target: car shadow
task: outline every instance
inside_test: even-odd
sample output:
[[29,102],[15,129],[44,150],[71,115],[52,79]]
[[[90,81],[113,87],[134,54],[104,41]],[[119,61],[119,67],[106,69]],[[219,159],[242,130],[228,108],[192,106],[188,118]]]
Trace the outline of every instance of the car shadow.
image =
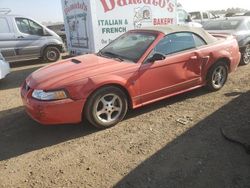
[[238,94],[240,95],[206,118],[202,120],[186,132],[169,143],[164,147],[149,158],[141,163],[118,182],[114,187],[118,188],[127,187],[131,188],[138,187],[155,187],[159,188],[164,187],[190,187],[194,188],[199,187],[250,187],[250,157],[242,147],[225,139],[220,132],[220,128],[227,126],[234,125],[241,126],[250,125],[250,118],[249,114],[250,110],[250,90],[249,92]]
[[[30,118],[26,113],[24,107],[16,108],[0,112],[0,161],[15,157],[28,152],[47,147],[51,146],[67,141],[88,135],[94,133],[98,132],[99,130],[90,125],[85,119],[81,124],[69,125],[59,125],[45,126],[41,125]],[[156,109],[163,108],[167,105],[190,98],[195,97],[202,95],[207,92],[205,89],[201,88],[188,93],[157,102],[153,104],[134,110],[129,111],[125,119],[129,119],[139,115],[145,113],[156,110]]]
[[[7,75],[7,77],[1,80],[0,81],[0,90],[18,88],[16,87],[20,87],[20,86],[27,76],[31,74],[33,72],[40,68],[50,64],[49,62],[45,62],[44,60],[40,59],[36,59],[34,60],[23,61],[17,62],[12,62],[10,63],[11,71],[9,75]],[[62,57],[62,61],[70,57],[67,55],[63,55]],[[16,70],[17,69],[19,70]]]
[[41,59],[33,59],[35,60],[30,60],[15,62],[10,62],[10,67],[13,68],[21,67],[26,66],[34,65],[38,64],[42,64],[46,63],[46,64],[48,63]]
[[190,92],[188,92],[181,94],[165,99],[158,101],[152,104],[149,104],[145,106],[141,107],[137,109],[132,109],[129,111],[128,112],[125,118],[125,119],[129,119],[139,115],[153,111],[158,109],[163,108],[169,105],[171,105],[178,102],[183,101],[187,99],[193,98],[204,95],[209,93],[209,92],[206,88],[202,87],[194,90]]
[[76,138],[85,136],[98,131],[97,129],[93,128],[86,122],[79,124],[71,125],[49,126],[40,125],[40,124],[32,120],[26,113],[23,106],[18,108],[4,111],[0,112],[0,161],[8,159],[28,152],[47,147]]
[[22,83],[26,78],[29,75],[36,70],[44,66],[37,66],[35,67],[30,68],[26,68],[19,70],[13,71],[5,78],[1,80],[0,81],[0,90],[11,89],[15,88],[20,87]]

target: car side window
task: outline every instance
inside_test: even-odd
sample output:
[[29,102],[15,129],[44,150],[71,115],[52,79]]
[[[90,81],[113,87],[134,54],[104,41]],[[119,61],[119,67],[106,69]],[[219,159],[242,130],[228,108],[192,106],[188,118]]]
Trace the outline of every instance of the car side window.
[[43,28],[41,26],[34,22],[28,19],[24,18],[16,18],[16,23],[18,28],[20,32],[27,34],[36,35],[40,36],[43,35]]
[[196,47],[200,47],[206,45],[206,42],[199,36],[195,34],[193,34],[193,36],[195,44]]
[[214,19],[217,17],[213,14],[209,12],[208,15],[209,13],[209,18]]
[[183,23],[186,22],[187,16],[188,18],[188,13],[183,10],[179,9],[178,11],[177,9],[178,17],[178,21],[179,23]]
[[204,12],[203,13],[203,19],[208,19],[208,14]]
[[1,25],[0,29],[0,33],[10,33],[10,29],[7,21],[5,18],[0,18],[0,27]]
[[29,27],[29,24],[27,19],[20,18],[16,18],[16,23],[18,28],[20,32],[28,34],[30,34],[29,29],[30,31]]
[[176,33],[168,35],[158,43],[154,50],[154,53],[159,53],[165,55],[167,55],[183,51],[194,48],[196,47],[193,35],[192,33],[185,33],[181,32],[183,33]]
[[192,12],[191,14],[190,12],[191,18],[191,19],[195,20],[199,19],[197,20],[201,19],[201,13],[199,12]]

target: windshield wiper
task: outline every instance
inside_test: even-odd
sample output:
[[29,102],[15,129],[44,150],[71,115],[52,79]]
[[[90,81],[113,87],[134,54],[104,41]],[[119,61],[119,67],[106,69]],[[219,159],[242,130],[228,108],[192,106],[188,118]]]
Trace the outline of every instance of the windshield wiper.
[[124,61],[124,59],[119,56],[119,55],[112,52],[101,52],[101,50],[98,54],[101,56],[107,57],[107,56],[114,59],[118,59],[120,61]]
[[97,53],[96,54],[97,56],[106,57],[108,56],[106,56],[100,51]]

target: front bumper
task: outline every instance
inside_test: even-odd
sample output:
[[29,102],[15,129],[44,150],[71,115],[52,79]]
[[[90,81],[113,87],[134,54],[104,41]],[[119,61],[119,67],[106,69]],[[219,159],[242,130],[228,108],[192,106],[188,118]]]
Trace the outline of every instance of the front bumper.
[[6,62],[2,60],[0,60],[0,79],[2,79],[6,77],[6,75],[10,73],[10,67],[9,63]]
[[46,125],[65,124],[74,123],[78,123],[82,121],[82,113],[85,100],[76,100],[68,99],[53,101],[40,101],[32,98],[31,94],[32,96],[33,89],[28,88],[28,90],[27,91],[27,87],[23,86],[21,89],[21,95],[23,103],[26,109],[27,114],[33,119],[41,124]]
[[61,53],[65,53],[67,50],[67,49],[64,43],[61,45]]

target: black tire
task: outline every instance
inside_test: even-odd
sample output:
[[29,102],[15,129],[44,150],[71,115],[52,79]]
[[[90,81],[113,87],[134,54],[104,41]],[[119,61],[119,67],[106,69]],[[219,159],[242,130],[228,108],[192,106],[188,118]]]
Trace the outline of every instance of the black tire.
[[123,119],[126,114],[128,107],[128,102],[127,97],[123,91],[117,87],[113,86],[108,86],[99,89],[92,94],[87,101],[87,102],[84,109],[84,114],[87,119],[91,124],[100,129],[110,128],[118,123]]
[[209,69],[207,76],[207,88],[211,91],[217,91],[221,89],[223,87],[227,80],[228,76],[228,67],[226,63],[221,61],[220,61],[216,63]]
[[43,55],[43,59],[48,62],[55,62],[59,60],[61,55],[60,56],[60,51],[58,47],[52,46],[48,46],[44,51]]
[[245,48],[243,53],[242,54],[241,60],[240,64],[243,65],[248,65],[250,62],[250,44],[246,45],[246,48]]

